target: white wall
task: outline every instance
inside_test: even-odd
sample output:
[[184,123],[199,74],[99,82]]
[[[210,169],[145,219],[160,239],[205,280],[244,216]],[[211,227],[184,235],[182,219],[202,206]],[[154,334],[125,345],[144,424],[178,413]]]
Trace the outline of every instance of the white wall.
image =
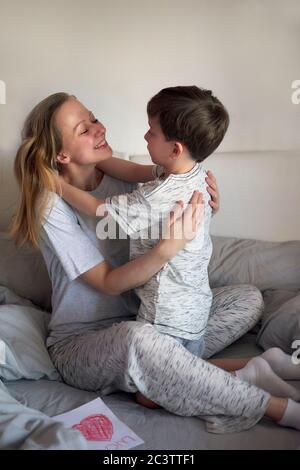
[[73,93],[95,112],[108,128],[108,139],[116,150],[131,153],[146,153],[146,147],[143,138],[147,123],[145,108],[147,100],[162,87],[180,84],[194,84],[212,89],[228,108],[231,116],[231,125],[220,151],[259,150],[293,150],[300,148],[300,105],[291,104],[291,82],[300,78],[300,0],[78,0],[0,0],[0,79],[6,83],[6,104],[0,104],[0,229],[6,226],[16,199],[16,188],[12,174],[12,165],[22,123],[26,114],[35,103],[51,93],[64,90]]

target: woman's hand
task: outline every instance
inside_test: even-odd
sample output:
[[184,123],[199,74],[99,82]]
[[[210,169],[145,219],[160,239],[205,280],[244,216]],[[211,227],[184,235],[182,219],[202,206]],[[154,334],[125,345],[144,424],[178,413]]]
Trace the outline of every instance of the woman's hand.
[[207,171],[207,176],[205,179],[208,185],[207,190],[211,197],[211,201],[209,201],[209,203],[212,208],[213,216],[219,210],[220,204],[220,195],[218,190],[216,178],[210,170]]
[[202,193],[195,190],[185,210],[184,209],[183,201],[178,201],[176,205],[165,222],[160,243],[166,257],[170,259],[176,255],[188,242],[194,239],[200,226],[203,222],[204,218],[204,201]]

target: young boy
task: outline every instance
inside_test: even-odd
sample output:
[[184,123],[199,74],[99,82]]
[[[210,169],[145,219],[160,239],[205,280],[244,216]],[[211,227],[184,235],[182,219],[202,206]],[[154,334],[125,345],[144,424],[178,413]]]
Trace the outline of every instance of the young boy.
[[155,166],[141,166],[111,158],[99,165],[105,173],[126,181],[148,181],[133,192],[100,200],[84,192],[65,183],[62,184],[63,198],[79,210],[95,215],[97,207],[105,204],[105,209],[116,220],[123,231],[130,236],[130,256],[132,260],[141,255],[155,244],[160,234],[161,221],[168,215],[177,200],[188,202],[194,190],[200,190],[204,196],[205,208],[205,219],[195,238],[154,276],[145,284],[134,289],[141,301],[137,320],[154,324],[161,333],[170,335],[192,353],[200,357],[204,348],[203,337],[209,314],[212,298],[208,277],[208,266],[212,251],[212,245],[209,234],[211,211],[205,180],[206,174],[201,164],[221,143],[229,124],[229,116],[221,102],[209,91],[193,86],[178,86],[162,90],[149,101],[147,108],[149,120],[149,129],[145,136],[148,146],[148,151]]

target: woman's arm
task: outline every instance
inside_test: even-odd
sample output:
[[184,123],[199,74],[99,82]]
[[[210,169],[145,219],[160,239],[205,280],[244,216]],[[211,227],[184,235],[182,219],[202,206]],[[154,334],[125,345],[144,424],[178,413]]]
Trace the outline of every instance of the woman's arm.
[[79,211],[92,216],[96,216],[97,208],[101,205],[105,204],[105,200],[96,198],[84,191],[69,184],[60,176],[57,186],[57,193],[69,204],[75,208]]
[[196,190],[184,212],[181,203],[177,204],[176,208],[170,215],[163,238],[150,250],[140,257],[114,269],[109,266],[106,262],[102,262],[80,276],[82,279],[94,288],[106,294],[117,295],[123,292],[144,284],[155,274],[191,240],[195,237],[200,224],[202,224],[204,217],[204,204],[202,194]]
[[132,162],[115,157],[110,157],[110,158],[97,164],[96,167],[108,175],[126,182],[141,183],[150,181],[154,179],[153,173],[152,172],[155,165],[145,165]]

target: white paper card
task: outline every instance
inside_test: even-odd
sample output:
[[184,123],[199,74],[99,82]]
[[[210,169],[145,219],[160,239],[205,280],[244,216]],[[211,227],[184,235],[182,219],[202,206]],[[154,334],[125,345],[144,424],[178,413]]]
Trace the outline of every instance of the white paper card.
[[84,436],[89,450],[126,450],[137,446],[145,442],[137,436],[130,428],[117,418],[101,399],[98,398],[75,409],[60,415],[53,416],[54,419],[63,423],[67,427],[77,428]]

